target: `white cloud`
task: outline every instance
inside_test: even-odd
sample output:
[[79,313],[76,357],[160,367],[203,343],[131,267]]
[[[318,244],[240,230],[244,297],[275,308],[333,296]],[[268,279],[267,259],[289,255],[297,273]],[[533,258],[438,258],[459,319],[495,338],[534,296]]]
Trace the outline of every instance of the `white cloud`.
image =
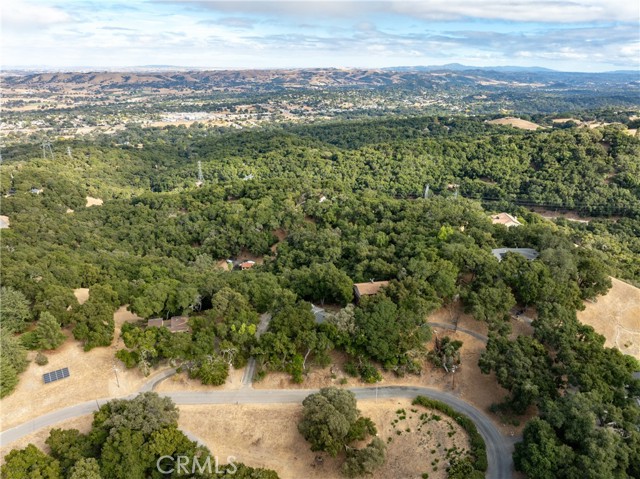
[[381,13],[393,13],[425,20],[443,20],[478,19],[522,22],[565,23],[603,22],[640,22],[640,6],[636,0],[538,0],[534,2],[528,0],[333,0],[151,0],[160,3],[174,3],[190,7],[203,8],[226,13],[238,13],[252,15],[264,15],[304,17],[345,17],[356,18],[364,14]]
[[4,2],[1,14],[2,28],[10,30],[18,29],[22,30],[29,29],[40,29],[44,27],[71,21],[71,16],[62,9],[46,5],[37,4],[23,0],[13,0]]
[[535,2],[528,0],[485,0],[481,1],[461,0],[437,0],[421,1],[393,0],[392,5],[392,10],[398,13],[429,20],[450,20],[470,18],[513,21],[518,22],[567,23],[602,22],[618,21],[623,22],[638,22],[640,18],[640,7],[636,0],[576,0],[572,1],[556,0],[539,0]]

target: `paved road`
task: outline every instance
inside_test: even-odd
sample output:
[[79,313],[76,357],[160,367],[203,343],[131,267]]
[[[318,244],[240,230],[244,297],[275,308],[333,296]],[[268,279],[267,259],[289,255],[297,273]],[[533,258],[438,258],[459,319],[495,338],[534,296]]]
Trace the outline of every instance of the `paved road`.
[[[442,401],[471,418],[486,442],[489,467],[487,477],[494,479],[507,479],[512,477],[512,454],[513,441],[503,436],[485,414],[456,396],[434,389],[419,387],[388,386],[388,387],[351,388],[358,399],[395,398],[413,398],[419,394]],[[315,390],[266,390],[243,389],[239,390],[217,390],[205,392],[171,392],[163,394],[179,405],[214,404],[271,404],[298,403]],[[39,429],[52,426],[60,422],[93,412],[108,399],[87,402],[55,411],[0,433],[0,446],[5,446]],[[155,384],[169,376],[173,371],[169,370],[155,376],[148,383]],[[140,391],[152,390],[146,384]],[[135,394],[126,397],[132,398]]]
[[429,325],[432,326],[450,330],[455,331],[462,332],[478,339],[486,343],[488,340],[487,336],[481,334],[471,330],[464,328],[458,327],[457,329],[453,324],[437,322],[428,322]]

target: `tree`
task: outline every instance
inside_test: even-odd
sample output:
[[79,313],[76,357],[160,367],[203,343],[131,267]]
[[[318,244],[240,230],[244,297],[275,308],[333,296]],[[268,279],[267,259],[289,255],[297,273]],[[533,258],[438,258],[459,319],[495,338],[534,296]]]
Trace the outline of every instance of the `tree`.
[[50,350],[55,349],[65,341],[66,337],[63,332],[60,325],[54,316],[47,312],[42,312],[34,333],[37,343],[39,349]]
[[28,322],[31,318],[30,304],[23,293],[11,287],[3,287],[0,290],[0,307],[1,311],[0,318],[0,328],[10,332],[18,333],[24,331]]
[[334,457],[345,448],[345,443],[352,426],[357,420],[359,413],[356,407],[355,395],[351,391],[334,388],[322,388],[319,393],[312,394],[303,400],[303,417],[298,425],[298,429],[305,439],[310,442],[312,451],[325,451]]
[[1,476],[5,478],[16,479],[62,479],[59,462],[41,451],[30,443],[26,448],[13,450],[5,457],[5,462],[0,469]]
[[311,266],[292,271],[289,278],[290,288],[306,300],[317,301],[323,304],[327,302],[345,305],[349,303],[353,298],[353,282],[344,272],[340,270],[332,263],[320,264],[314,263]]
[[79,307],[74,313],[74,318],[77,323],[73,330],[74,338],[84,342],[84,348],[86,352],[94,347],[109,346],[112,342],[115,325],[113,318],[114,307],[112,305],[94,300],[90,296],[89,300]]
[[11,393],[15,388],[19,382],[18,374],[15,368],[7,361],[0,361],[0,398],[4,397]]
[[352,341],[355,351],[383,364],[384,368],[391,368],[408,364],[410,361],[407,353],[412,350],[421,348],[430,336],[430,330],[425,321],[424,316],[420,317],[407,310],[400,308],[390,299],[380,296],[363,301],[360,308],[356,308],[355,319],[357,329]]
[[70,479],[102,479],[100,472],[100,467],[97,459],[93,458],[82,458],[73,466],[68,477]]
[[50,455],[54,458],[59,461],[62,472],[66,474],[73,466],[78,461],[85,458],[90,457],[95,454],[94,448],[88,436],[81,434],[78,430],[74,429],[64,430],[55,428],[50,431],[49,436],[45,442],[50,449]]
[[435,339],[434,349],[428,354],[433,363],[440,367],[442,367],[448,372],[460,364],[460,349],[463,345],[462,341],[456,340],[452,340],[447,336],[441,339],[437,336]]
[[376,436],[364,449],[347,449],[347,458],[341,468],[342,473],[349,477],[353,477],[370,474],[372,473],[385,462],[386,452],[386,447],[383,441]]
[[164,427],[177,425],[178,411],[174,403],[168,397],[160,397],[157,393],[148,392],[140,394],[131,400],[121,399],[113,400],[102,406],[94,415],[93,428],[108,433],[111,429],[125,428],[134,431],[139,431],[147,435]]
[[192,378],[198,378],[204,385],[214,385],[218,386],[224,384],[228,376],[229,368],[229,363],[220,357],[206,356],[201,360],[199,365],[191,370],[188,375]]
[[501,336],[491,333],[486,348],[482,354],[479,361],[480,370],[487,375],[491,370],[495,372],[498,382],[510,392],[509,405],[518,413],[523,413],[529,405],[547,398],[553,398],[557,396],[557,379],[552,366],[552,361],[543,345],[533,338],[525,336],[518,336],[515,342],[505,336]]
[[6,330],[0,330],[0,367],[2,374],[0,377],[0,398],[10,394],[18,383],[18,375],[24,371],[28,365],[27,352],[19,340]]

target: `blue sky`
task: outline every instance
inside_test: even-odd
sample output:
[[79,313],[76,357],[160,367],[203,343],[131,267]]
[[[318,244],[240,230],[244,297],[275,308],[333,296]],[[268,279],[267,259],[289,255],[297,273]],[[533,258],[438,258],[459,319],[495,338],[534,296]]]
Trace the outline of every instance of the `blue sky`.
[[228,1],[134,0],[116,2],[85,0],[10,0],[2,3],[2,67],[52,67],[56,68],[167,65],[215,68],[378,67],[439,64],[455,62],[479,66],[498,65],[543,66],[560,70],[597,71],[620,69],[640,69],[640,3],[636,0],[418,0],[363,1],[359,0]]

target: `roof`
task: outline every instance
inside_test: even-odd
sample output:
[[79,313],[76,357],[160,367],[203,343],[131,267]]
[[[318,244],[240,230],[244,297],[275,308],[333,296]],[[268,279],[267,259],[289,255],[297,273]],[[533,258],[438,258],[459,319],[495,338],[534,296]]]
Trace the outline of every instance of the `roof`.
[[357,296],[368,295],[374,295],[378,293],[382,287],[389,285],[389,281],[375,281],[377,282],[357,283],[354,284],[354,288]]
[[163,327],[163,319],[161,318],[153,318],[148,320],[147,325],[149,327]]
[[175,316],[170,319],[170,323],[169,328],[171,332],[184,332],[189,331],[188,316]]
[[255,265],[255,261],[245,261],[240,264],[241,269],[247,269],[251,268]]
[[523,256],[529,260],[533,260],[537,258],[539,254],[535,249],[527,248],[498,248],[491,251],[494,256],[500,261],[502,260],[504,255],[508,252],[519,254]]
[[493,224],[500,224],[504,225],[508,227],[515,226],[519,226],[522,224],[515,217],[505,212],[492,215],[491,219]]
[[320,324],[326,321],[325,320],[326,313],[324,309],[312,304],[311,305],[311,311],[314,315],[316,324]]

